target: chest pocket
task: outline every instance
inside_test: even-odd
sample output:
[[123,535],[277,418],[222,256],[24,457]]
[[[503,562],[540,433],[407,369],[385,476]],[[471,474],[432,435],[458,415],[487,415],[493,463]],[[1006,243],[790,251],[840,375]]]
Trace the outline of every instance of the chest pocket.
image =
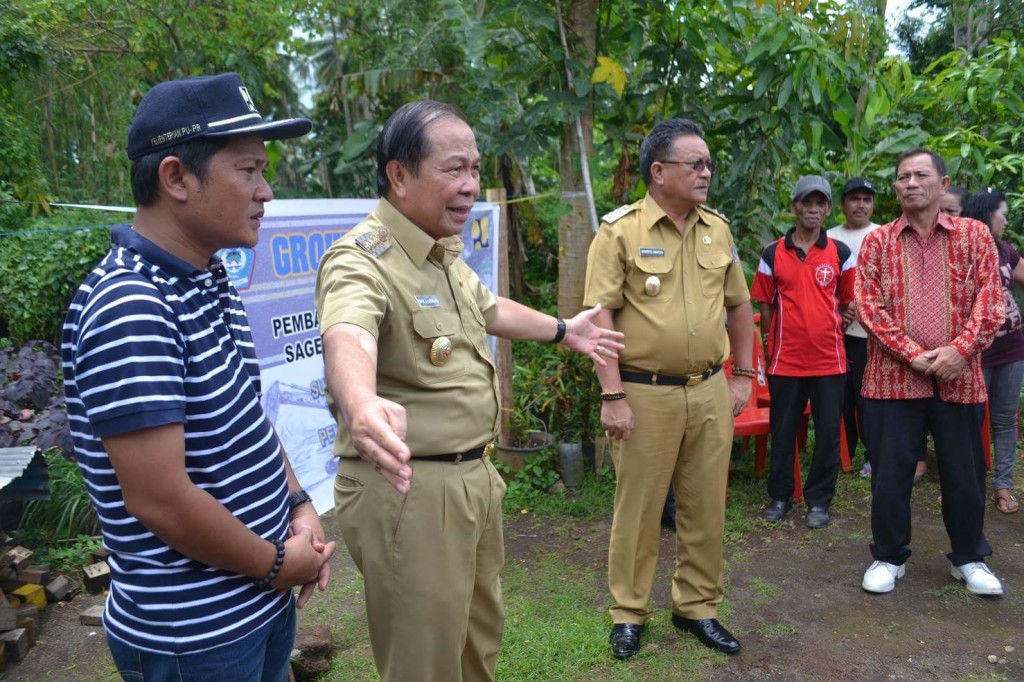
[[[416,337],[413,341],[414,362],[418,379],[422,384],[432,385],[452,379],[465,373],[471,352],[465,338],[461,333],[461,325],[457,312],[436,308],[414,310],[412,314],[413,326]],[[431,350],[443,337],[447,338],[451,345],[451,354],[444,363],[438,366],[431,363]]]
[[697,254],[698,272],[703,293],[707,298],[715,298],[722,294],[725,282],[727,267],[732,261],[731,254],[712,248],[699,248]]
[[674,260],[666,256],[645,258],[637,257],[627,275],[627,281],[630,289],[633,293],[638,304],[662,304],[670,302],[679,288],[678,269],[675,265]]

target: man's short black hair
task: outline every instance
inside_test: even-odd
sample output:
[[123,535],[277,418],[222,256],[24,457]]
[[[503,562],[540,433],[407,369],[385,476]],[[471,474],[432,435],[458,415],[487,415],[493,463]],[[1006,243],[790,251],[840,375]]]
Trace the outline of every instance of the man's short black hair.
[[377,183],[379,196],[386,197],[391,188],[386,168],[389,161],[394,160],[405,165],[414,176],[418,173],[421,162],[429,155],[430,151],[425,131],[430,124],[442,118],[454,118],[468,124],[466,117],[456,105],[429,100],[421,100],[405,104],[393,113],[384,125],[378,138],[377,147]]
[[670,119],[658,122],[645,138],[640,148],[640,168],[645,184],[650,185],[651,177],[651,167],[654,162],[667,160],[666,153],[676,138],[689,135],[694,135],[702,139],[704,138],[704,131],[700,125],[690,120],[684,119]]
[[922,148],[915,148],[901,153],[896,161],[895,172],[898,177],[900,165],[907,159],[919,155],[927,155],[931,158],[933,166],[940,177],[947,176],[947,168],[945,162],[941,156],[935,152]]
[[196,175],[201,185],[205,182],[207,169],[211,158],[232,141],[231,137],[206,137],[192,140],[141,156],[132,162],[130,174],[132,192],[136,206],[149,206],[156,202],[159,196],[159,180],[158,169],[164,159],[173,156],[178,158],[186,170]]
[[991,231],[992,227],[992,216],[1006,200],[1004,195],[1000,191],[990,188],[970,194],[963,204],[961,217],[972,218],[980,221],[986,224]]

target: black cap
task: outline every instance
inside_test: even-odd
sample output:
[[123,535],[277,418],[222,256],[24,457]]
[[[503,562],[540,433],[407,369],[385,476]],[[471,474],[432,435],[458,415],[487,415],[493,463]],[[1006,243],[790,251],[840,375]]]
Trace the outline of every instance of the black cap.
[[133,160],[150,153],[190,140],[206,137],[222,137],[260,133],[265,140],[287,139],[306,135],[313,127],[309,119],[295,118],[271,122],[263,119],[237,73],[226,73],[218,75],[163,82],[156,85],[143,97],[128,132],[127,151],[129,158]]
[[853,191],[861,190],[866,191],[875,196],[876,191],[871,181],[864,177],[858,177],[860,176],[849,179],[845,184],[842,191],[841,199],[844,199],[847,194]]

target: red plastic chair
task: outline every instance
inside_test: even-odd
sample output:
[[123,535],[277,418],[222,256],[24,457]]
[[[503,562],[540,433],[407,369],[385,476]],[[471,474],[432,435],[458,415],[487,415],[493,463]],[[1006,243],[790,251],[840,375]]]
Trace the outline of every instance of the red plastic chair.
[[[743,438],[745,447],[750,438],[755,438],[755,473],[759,476],[763,475],[767,454],[767,445],[770,432],[769,409],[759,404],[762,395],[767,396],[768,389],[765,377],[765,364],[763,347],[760,342],[757,326],[759,315],[755,315],[754,343],[752,365],[757,374],[753,382],[753,395],[740,415],[734,417],[734,436]],[[799,449],[794,452],[794,493],[793,498],[795,502],[803,499],[803,491],[799,457]],[[732,357],[722,365],[727,376],[732,376]]]

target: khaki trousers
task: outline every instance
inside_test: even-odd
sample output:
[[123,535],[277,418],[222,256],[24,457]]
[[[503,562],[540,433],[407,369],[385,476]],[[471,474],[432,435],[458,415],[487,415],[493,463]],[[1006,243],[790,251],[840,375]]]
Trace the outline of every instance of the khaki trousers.
[[506,486],[487,457],[464,463],[412,462],[413,475],[410,491],[403,496],[361,459],[341,459],[335,482],[335,500],[343,539],[364,580],[370,640],[376,666],[383,682],[475,682],[495,679],[495,669],[505,616],[499,574],[504,562],[501,504]]
[[616,489],[609,552],[609,586],[613,602],[610,612],[614,623],[645,623],[650,616],[650,595],[659,552],[660,519],[670,481],[674,487],[676,500],[676,564],[672,589],[672,610],[679,615],[691,619],[715,618],[723,596],[723,565],[722,550],[726,488],[733,430],[732,403],[723,372],[694,387],[623,384],[636,421],[629,441],[613,441],[612,455],[616,470]]

